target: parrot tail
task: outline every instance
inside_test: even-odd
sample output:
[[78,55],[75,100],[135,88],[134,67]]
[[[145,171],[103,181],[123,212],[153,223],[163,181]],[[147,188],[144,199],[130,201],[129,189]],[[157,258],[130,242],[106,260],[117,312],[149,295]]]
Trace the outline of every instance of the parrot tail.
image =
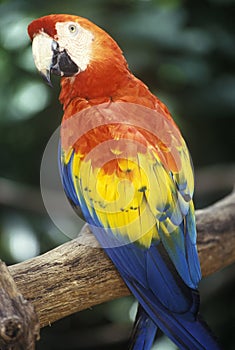
[[[154,305],[150,303],[147,296],[140,293],[137,294],[137,288],[132,292],[135,292],[135,296],[139,299],[145,310],[139,308],[133,331],[132,342],[136,341],[138,344],[132,345],[131,350],[150,350],[157,328],[158,327],[182,350],[222,350],[216,338],[200,314],[196,314],[195,317],[178,314],[167,311],[166,308],[157,303]],[[128,287],[131,289],[132,285],[127,283]]]
[[[190,334],[190,337],[196,341],[194,347],[195,345],[195,349],[206,350],[221,350],[221,348],[215,335],[214,335],[209,327],[200,314],[198,314],[195,322],[192,322],[184,320],[181,324],[185,329],[187,329]],[[188,344],[187,337],[185,339],[186,341],[184,342],[184,336],[183,338],[183,345]],[[181,340],[178,344],[179,345],[181,344]],[[194,341],[192,341],[192,344],[194,344]],[[198,341],[198,345],[196,345],[197,343]],[[183,346],[182,349],[184,348]]]
[[138,306],[138,310],[136,315],[135,322],[133,328],[131,337],[129,350],[150,350],[156,334],[157,328],[155,324],[149,317],[144,310],[140,304]]

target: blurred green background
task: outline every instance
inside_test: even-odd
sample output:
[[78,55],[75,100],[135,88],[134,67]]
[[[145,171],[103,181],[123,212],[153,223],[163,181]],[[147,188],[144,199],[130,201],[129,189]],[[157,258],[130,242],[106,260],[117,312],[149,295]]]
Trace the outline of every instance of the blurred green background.
[[[37,73],[33,63],[30,44],[27,34],[27,25],[33,18],[52,13],[72,13],[87,17],[106,30],[117,40],[124,52],[132,71],[140,78],[167,104],[180,127],[188,143],[195,166],[196,181],[195,208],[201,208],[221,198],[232,190],[235,177],[235,135],[235,0],[193,0],[189,1],[177,0],[125,0],[37,1],[15,0],[17,1],[0,1],[0,144],[1,156],[0,179],[0,258],[10,264],[19,262],[44,252],[68,240],[55,226],[44,209],[40,192],[40,165],[44,149],[53,131],[58,127],[63,112],[58,102],[59,86],[58,78],[54,82],[54,90],[47,87]],[[37,345],[37,350],[83,350],[126,349],[135,305],[134,300],[130,297],[114,301],[74,315],[58,322],[42,330],[41,340]],[[225,349],[235,349],[235,267],[232,266],[202,281],[201,286],[202,312],[210,325],[216,333]],[[166,338],[161,337],[156,345],[159,350],[176,349]]]

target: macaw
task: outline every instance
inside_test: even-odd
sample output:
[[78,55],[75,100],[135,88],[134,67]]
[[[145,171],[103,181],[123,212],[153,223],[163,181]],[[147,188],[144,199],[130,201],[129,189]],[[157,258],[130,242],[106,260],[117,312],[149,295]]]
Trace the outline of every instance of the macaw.
[[64,112],[61,127],[61,139],[59,147],[59,158],[61,178],[66,195],[74,208],[80,208],[94,235],[116,267],[127,286],[137,299],[139,304],[131,339],[130,350],[150,350],[158,327],[181,349],[220,349],[216,339],[199,313],[199,299],[198,284],[201,278],[200,267],[196,245],[196,231],[193,200],[194,179],[191,159],[184,139],[165,105],[149,91],[148,87],[131,73],[121,50],[115,41],[103,30],[88,20],[78,16],[62,14],[52,14],[35,20],[28,26],[28,32],[32,42],[32,48],[35,65],[46,81],[51,85],[51,73],[61,77],[61,88],[60,99]]

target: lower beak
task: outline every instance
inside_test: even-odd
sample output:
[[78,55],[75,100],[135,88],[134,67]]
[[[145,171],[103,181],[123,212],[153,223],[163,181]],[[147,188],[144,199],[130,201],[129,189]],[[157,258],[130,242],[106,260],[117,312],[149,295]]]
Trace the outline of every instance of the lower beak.
[[69,56],[65,49],[61,50],[60,49],[58,42],[54,40],[49,36],[45,33],[42,32],[34,37],[32,44],[32,48],[33,56],[36,67],[46,82],[51,86],[51,73],[61,76],[72,76],[76,74],[80,71],[79,67],[75,64]]

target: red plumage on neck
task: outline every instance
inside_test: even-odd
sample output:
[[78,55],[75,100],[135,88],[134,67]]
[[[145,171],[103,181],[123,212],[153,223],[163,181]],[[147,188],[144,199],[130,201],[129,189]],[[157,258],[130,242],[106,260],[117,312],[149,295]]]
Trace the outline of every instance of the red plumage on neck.
[[81,72],[74,77],[66,78],[62,78],[61,83],[61,89],[60,100],[65,109],[71,101],[75,98],[85,99],[86,101],[97,99],[107,98],[111,98],[115,96],[117,92],[124,88],[133,79],[133,75],[129,71],[125,62],[121,56],[120,58],[113,59],[108,59],[102,62],[100,61],[94,61],[90,63],[85,71]]

